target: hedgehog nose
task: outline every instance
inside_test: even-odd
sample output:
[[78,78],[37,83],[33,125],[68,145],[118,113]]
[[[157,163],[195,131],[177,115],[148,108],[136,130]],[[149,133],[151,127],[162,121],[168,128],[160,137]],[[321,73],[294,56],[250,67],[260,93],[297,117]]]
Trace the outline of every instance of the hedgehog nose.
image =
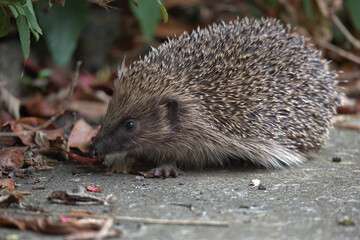
[[92,158],[99,158],[101,155],[101,153],[95,146],[91,145],[90,148],[89,153]]

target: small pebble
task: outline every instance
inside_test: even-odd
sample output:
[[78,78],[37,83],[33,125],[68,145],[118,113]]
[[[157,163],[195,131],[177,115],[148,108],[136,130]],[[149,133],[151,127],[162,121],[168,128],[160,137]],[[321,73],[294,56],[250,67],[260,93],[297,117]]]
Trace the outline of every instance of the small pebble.
[[136,178],[135,176],[136,180],[143,181],[145,179],[144,176],[136,176]]
[[72,171],[72,175],[79,175],[80,174],[80,170],[79,169],[75,169]]
[[258,190],[266,190],[266,186],[262,184],[259,184],[258,186]]
[[341,162],[342,161],[342,157],[338,156],[336,156],[332,158],[332,161],[335,162]]
[[259,186],[260,182],[260,180],[258,179],[253,179],[250,183],[249,185],[252,186],[256,187]]
[[74,178],[69,180],[71,181],[69,182],[73,182],[76,183],[81,181],[81,178]]
[[27,169],[27,171],[29,175],[34,173],[35,171],[36,173],[36,168],[32,166],[29,166]]
[[240,205],[239,208],[245,209],[249,209],[250,207],[247,205]]

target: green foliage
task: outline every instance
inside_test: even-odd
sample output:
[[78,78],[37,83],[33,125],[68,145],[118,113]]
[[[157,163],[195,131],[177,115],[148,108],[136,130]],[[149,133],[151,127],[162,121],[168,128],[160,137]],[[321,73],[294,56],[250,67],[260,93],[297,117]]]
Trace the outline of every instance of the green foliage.
[[155,30],[161,18],[161,12],[166,23],[168,19],[168,15],[165,8],[160,0],[130,0],[129,2],[131,10],[139,21],[141,30],[144,37],[146,41],[150,42],[153,38]]
[[357,31],[360,31],[360,1],[358,0],[346,0],[345,3],[346,8],[349,13],[350,18],[354,27]]
[[315,20],[315,17],[313,9],[313,4],[311,0],[303,0],[303,5],[306,17],[308,19],[312,22],[316,21]]
[[[329,25],[329,26],[332,30],[332,32],[333,38],[335,43],[340,44],[344,44],[347,40],[343,33],[335,26],[333,26]],[[346,19],[346,13],[344,9],[342,9],[336,13],[339,19],[342,23],[344,23],[344,19]]]
[[268,6],[272,9],[275,9],[279,4],[278,0],[267,0],[266,2]]
[[19,15],[16,19],[16,21],[18,28],[20,40],[22,47],[23,51],[23,55],[24,59],[27,59],[29,57],[30,49],[30,31],[27,24],[26,17],[23,15],[19,14]]
[[27,59],[29,57],[30,49],[30,31],[35,37],[37,41],[42,33],[42,31],[37,22],[33,8],[31,0],[14,0],[10,1],[4,0],[0,0],[0,37],[6,36],[8,34],[10,26],[10,17],[6,11],[5,7],[9,8],[13,15],[16,20],[16,22],[19,32],[20,41],[22,46],[24,59]]
[[8,34],[10,26],[10,18],[5,9],[3,8],[5,7],[0,7],[0,37],[6,36]]
[[38,73],[38,77],[41,78],[46,78],[50,77],[52,73],[51,69],[46,68],[42,70]]
[[161,0],[157,0],[159,6],[163,16],[164,22],[165,23],[167,23],[168,19],[168,15],[166,10]]
[[58,66],[62,66],[66,64],[72,56],[85,25],[89,11],[89,7],[87,2],[83,0],[75,0],[67,1],[63,7],[59,5],[54,5],[48,13],[45,13],[41,7],[48,3],[48,0],[40,0],[35,6],[40,25],[44,31],[44,37],[53,60]]

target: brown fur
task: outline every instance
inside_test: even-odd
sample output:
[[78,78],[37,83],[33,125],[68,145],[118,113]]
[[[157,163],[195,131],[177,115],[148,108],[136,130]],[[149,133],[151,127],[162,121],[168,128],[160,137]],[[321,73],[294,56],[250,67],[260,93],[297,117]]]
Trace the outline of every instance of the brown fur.
[[[92,145],[103,154],[114,152],[126,152],[129,156],[146,159],[157,165],[173,161],[182,165],[197,165],[220,164],[230,158],[239,158],[249,160],[256,164],[276,168],[298,165],[312,153],[320,149],[326,141],[338,100],[337,93],[334,89],[336,73],[328,70],[327,62],[320,57],[320,52],[316,50],[302,37],[273,19],[251,20],[245,19],[227,24],[217,25],[189,34],[185,33],[178,38],[171,40],[154,49],[142,60],[137,61],[128,69],[122,68],[119,72],[119,78],[115,84],[114,93],[100,130]],[[124,125],[129,118],[135,122],[136,128],[130,132],[124,129]]]

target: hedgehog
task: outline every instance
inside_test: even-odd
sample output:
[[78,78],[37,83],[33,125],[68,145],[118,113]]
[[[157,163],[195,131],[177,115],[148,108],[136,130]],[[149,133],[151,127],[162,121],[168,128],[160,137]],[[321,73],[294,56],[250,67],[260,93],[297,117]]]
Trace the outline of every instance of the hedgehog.
[[154,48],[145,57],[134,62],[129,68],[121,67],[118,72],[118,78],[114,84],[114,91],[99,131],[91,144],[90,151],[91,155],[96,157],[116,152],[150,164],[153,168],[148,172],[158,177],[178,177],[181,167],[201,167],[211,165],[220,166],[230,161],[245,160],[266,168],[282,168],[296,166],[311,158],[324,144],[332,127],[332,118],[339,103],[339,94],[335,87],[337,73],[328,69],[329,62],[321,57],[321,52],[315,49],[310,40],[294,31],[289,25],[283,25],[277,19],[265,18],[258,20],[248,18],[237,19],[228,23],[213,24],[203,30],[199,28],[190,34],[185,33]]

